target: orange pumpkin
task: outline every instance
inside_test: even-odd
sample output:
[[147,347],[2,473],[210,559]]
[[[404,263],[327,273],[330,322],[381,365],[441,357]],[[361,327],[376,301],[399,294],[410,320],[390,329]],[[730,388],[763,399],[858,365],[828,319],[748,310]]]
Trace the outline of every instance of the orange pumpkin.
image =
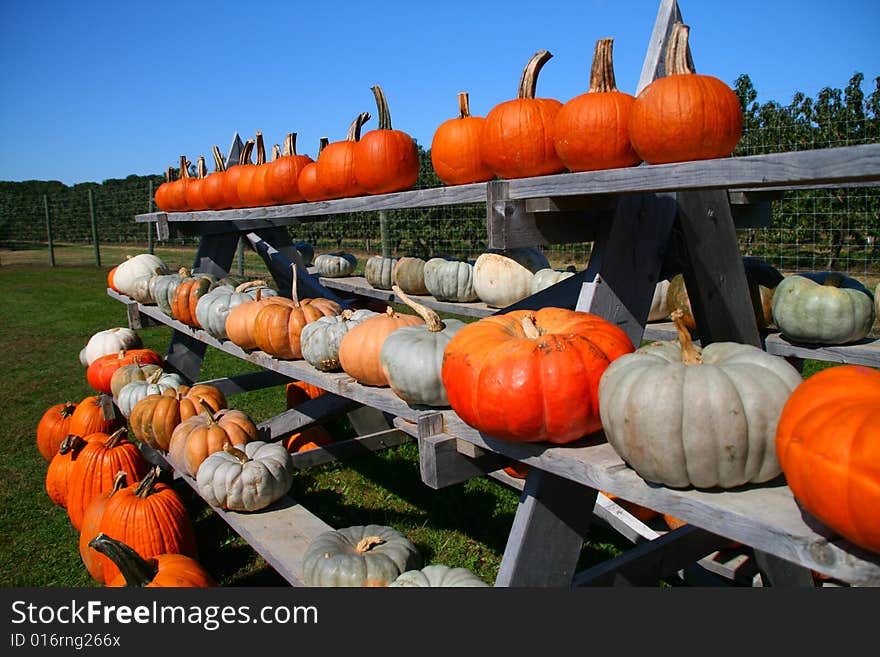
[[327,429],[320,425],[315,425],[300,432],[295,433],[283,440],[283,444],[288,451],[292,453],[303,452],[333,442],[333,437]]
[[86,439],[77,435],[70,434],[63,439],[57,452],[50,462],[46,472],[45,485],[48,496],[54,504],[66,509],[70,477],[75,462],[86,443]]
[[360,138],[362,125],[371,117],[369,113],[365,112],[358,115],[351,124],[345,140],[329,143],[321,152],[316,161],[316,171],[317,181],[325,199],[331,199],[355,196],[363,194],[363,190],[358,184],[354,172],[354,155],[355,147]]
[[569,443],[601,428],[598,394],[599,380],[612,361],[622,355],[633,351],[634,347],[622,329],[594,314],[558,308],[548,307],[536,311],[522,310],[490,316],[465,326],[447,343],[441,374],[451,408],[469,425],[491,436],[519,442]]
[[[168,194],[171,188],[173,177],[173,167],[168,167],[165,173],[164,182],[159,185],[154,194],[154,202],[157,208],[166,212],[170,210],[168,198]],[[110,285],[111,289],[117,289],[113,286],[111,278]],[[115,268],[110,272],[115,271]]]
[[215,165],[214,172],[207,176],[202,183],[202,197],[204,201],[206,209],[213,210],[224,209],[224,187],[225,163],[221,153],[218,147],[215,144],[212,149]]
[[36,442],[38,450],[46,461],[50,461],[57,453],[61,443],[69,433],[70,422],[77,405],[71,401],[54,405],[45,411],[38,423],[36,433]]
[[116,288],[114,281],[114,276],[118,267],[118,264],[109,270],[107,277],[107,283],[108,287],[118,293],[122,292]]
[[[305,201],[312,202],[320,201],[329,198],[318,180],[317,172],[318,174],[317,161],[313,161],[305,164],[299,174],[297,180],[297,186]],[[322,137],[319,143],[318,158],[324,149],[329,143],[328,138]]]
[[466,184],[491,180],[494,175],[490,167],[482,161],[481,146],[486,117],[470,115],[469,98],[467,92],[462,92],[458,95],[459,109],[459,116],[443,122],[436,130],[432,140],[431,151],[432,165],[437,176],[447,185]]
[[173,318],[195,328],[201,328],[195,312],[199,299],[217,285],[216,279],[194,273],[192,277],[181,280],[175,289],[171,299],[171,309]]
[[633,105],[629,126],[630,139],[635,150],[644,161],[655,164],[726,157],[733,152],[742,134],[743,120],[740,103],[732,89],[722,81],[712,76],[695,74],[688,61],[688,26],[675,23],[666,56],[666,76],[655,80],[643,89]]
[[631,95],[619,91],[616,86],[612,54],[613,38],[597,40],[592,65],[589,90],[565,103],[559,111],[554,124],[554,143],[556,151],[565,166],[572,171],[584,171],[632,166],[642,161],[632,148],[628,130],[630,114],[635,98]]
[[199,467],[207,456],[223,448],[227,441],[234,446],[239,446],[258,439],[258,429],[249,416],[240,410],[230,409],[223,409],[215,413],[205,404],[203,412],[181,422],[173,431],[168,451],[169,458],[178,468],[195,478]]
[[256,160],[254,164],[244,164],[239,174],[237,185],[237,191],[239,202],[239,207],[258,207],[264,205],[267,200],[265,187],[266,155],[263,134],[259,130],[256,134]]
[[141,365],[154,364],[162,367],[164,360],[158,353],[150,349],[130,349],[120,351],[114,354],[107,354],[96,359],[88,366],[86,374],[88,382],[96,391],[108,394],[112,393],[111,380],[114,373],[123,366],[137,363]]
[[282,157],[273,160],[270,164],[266,174],[265,181],[267,195],[273,202],[281,204],[290,204],[304,201],[305,197],[300,190],[298,180],[305,166],[314,161],[307,155],[297,155],[296,150],[296,133],[288,133],[285,139]]
[[532,57],[523,73],[517,98],[497,104],[486,117],[481,148],[482,158],[495,174],[505,179],[528,177],[562,172],[565,167],[554,149],[553,126],[562,103],[556,99],[535,97],[538,72],[552,56],[547,50],[540,50]]
[[101,533],[88,544],[92,549],[98,551],[115,564],[120,573],[107,583],[107,587],[217,587],[216,582],[197,560],[182,554],[170,553],[157,555],[146,560],[129,546],[106,535]]
[[191,179],[189,175],[188,168],[190,164],[185,155],[181,155],[180,159],[178,179],[169,185],[168,191],[166,197],[166,202],[168,206],[168,211],[177,212],[183,212],[187,210],[186,195],[186,189]]
[[223,207],[228,208],[237,208],[241,207],[238,195],[238,184],[240,175],[244,169],[241,167],[251,166],[250,159],[254,146],[254,140],[248,139],[243,146],[239,154],[239,162],[236,164],[227,168],[223,178]]
[[327,391],[317,386],[301,381],[294,381],[286,385],[285,392],[286,408],[290,409],[300,404],[325,394]]
[[414,186],[418,180],[419,172],[419,158],[415,142],[407,133],[392,128],[390,113],[384,92],[379,85],[374,85],[372,89],[376,101],[378,114],[378,129],[367,132],[355,144],[353,158],[353,170],[358,186],[367,194],[381,194],[405,190]]
[[347,332],[340,341],[338,353],[340,365],[345,372],[364,385],[381,386],[388,386],[389,382],[380,362],[381,349],[387,336],[399,328],[423,324],[424,320],[417,315],[397,313],[391,306],[387,306],[385,313],[371,317]]
[[185,199],[188,211],[198,211],[208,209],[203,196],[204,183],[207,173],[204,157],[200,155],[197,161],[197,173],[196,177],[190,179],[185,189]]
[[811,376],[795,389],[784,406],[777,426],[776,441],[777,456],[793,495],[803,508],[849,541],[871,551],[880,552],[880,426],[880,370],[854,365],[840,365],[823,370]]
[[[121,411],[108,395],[102,394],[87,397],[81,400],[71,416],[68,428],[69,433],[84,437],[97,433],[112,433],[126,423]],[[109,419],[105,418],[102,402],[103,398],[108,398],[113,417]]]
[[207,403],[212,410],[217,411],[228,407],[226,399],[221,390],[208,384],[196,384],[191,387],[182,385],[177,390],[169,389],[160,394],[151,394],[136,403],[128,420],[134,437],[157,450],[167,451],[175,428],[183,421],[204,411],[202,402]]
[[254,324],[256,315],[262,307],[262,289],[258,287],[253,300],[246,301],[232,308],[226,317],[225,326],[225,331],[229,340],[245,351],[257,349],[257,344],[254,334]]
[[98,552],[90,548],[89,542],[100,533],[100,525],[107,503],[114,494],[127,486],[127,474],[121,470],[116,476],[112,489],[93,498],[86,509],[83,520],[79,538],[79,550],[81,558],[87,570],[94,580],[101,583],[107,583],[104,574],[104,567],[106,559]]

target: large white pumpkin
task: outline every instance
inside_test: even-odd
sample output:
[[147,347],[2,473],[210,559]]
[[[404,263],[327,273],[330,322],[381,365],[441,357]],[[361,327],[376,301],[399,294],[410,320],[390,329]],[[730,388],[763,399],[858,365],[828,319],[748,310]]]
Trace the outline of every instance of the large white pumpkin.
[[143,253],[129,257],[117,266],[113,276],[113,285],[124,294],[134,297],[136,282],[140,279],[147,282],[153,275],[165,275],[170,272],[163,260],[154,254]]
[[292,483],[292,458],[283,444],[252,441],[242,446],[236,447],[229,444],[221,450],[212,453],[199,465],[196,478],[200,494],[211,505],[228,510],[248,512],[263,509],[284,496],[289,490]]
[[80,352],[79,357],[81,364],[88,366],[99,357],[109,354],[114,354],[120,351],[141,348],[142,344],[140,336],[131,329],[123,327],[117,327],[99,331],[91,336],[86,345]]
[[473,287],[480,300],[492,307],[503,308],[523,299],[531,294],[533,280],[535,273],[551,266],[543,252],[533,246],[499,251],[489,251],[480,255],[474,264]]

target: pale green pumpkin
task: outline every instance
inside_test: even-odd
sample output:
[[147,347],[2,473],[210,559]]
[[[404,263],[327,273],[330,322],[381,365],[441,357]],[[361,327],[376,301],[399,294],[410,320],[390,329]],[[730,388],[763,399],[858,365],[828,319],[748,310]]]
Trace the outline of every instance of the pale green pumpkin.
[[531,285],[531,294],[534,294],[574,275],[576,272],[568,271],[560,271],[550,268],[543,268],[534,274]]
[[487,587],[489,585],[471,571],[462,567],[451,567],[440,564],[432,564],[418,570],[410,570],[403,573],[390,583],[389,587],[478,587]]
[[305,552],[302,563],[305,585],[319,587],[386,587],[404,571],[422,568],[422,559],[415,545],[402,533],[391,527],[376,525],[347,527],[322,533],[313,540]]
[[393,284],[394,269],[397,263],[397,258],[388,258],[378,255],[370,257],[365,264],[365,277],[368,283],[374,288],[379,289],[390,290]]
[[317,273],[321,276],[331,278],[335,278],[351,276],[355,271],[357,264],[357,258],[350,253],[336,252],[334,253],[320,254],[315,258],[314,265]]
[[236,287],[229,285],[218,285],[199,298],[196,307],[196,319],[204,330],[217,339],[227,339],[225,325],[229,312],[234,308],[244,302],[254,300],[259,289],[262,298],[277,296],[277,291],[268,286],[264,280],[255,280],[243,283]]
[[834,345],[844,344],[860,340],[867,336],[871,329],[875,318],[875,300],[870,292],[856,279],[834,272],[787,275],[778,285],[773,296],[772,309],[773,320],[786,338],[794,342]]
[[301,351],[304,359],[317,369],[323,371],[337,371],[341,369],[339,358],[339,345],[342,339],[348,331],[378,313],[367,309],[361,309],[354,311],[345,308],[339,315],[322,317],[305,325],[301,331],[300,340]]
[[465,261],[449,260],[437,257],[429,259],[425,264],[424,271],[425,286],[430,294],[439,301],[464,302],[471,302],[479,300],[473,285],[474,269],[473,264]]
[[196,479],[200,494],[209,504],[223,509],[242,512],[249,512],[261,510],[284,496],[289,490],[292,483],[293,464],[290,454],[283,444],[252,441],[237,447],[227,443],[222,450],[211,453],[198,467]]
[[125,417],[129,417],[135,405],[150,394],[162,394],[165,390],[172,389],[176,390],[186,383],[177,373],[170,373],[159,370],[154,372],[145,380],[129,382],[121,388],[118,396],[115,400],[117,405]]
[[151,280],[151,294],[154,302],[163,313],[170,317],[172,316],[171,303],[175,290],[181,281],[189,278],[189,273],[185,268],[181,267],[177,272],[170,274],[155,275]]

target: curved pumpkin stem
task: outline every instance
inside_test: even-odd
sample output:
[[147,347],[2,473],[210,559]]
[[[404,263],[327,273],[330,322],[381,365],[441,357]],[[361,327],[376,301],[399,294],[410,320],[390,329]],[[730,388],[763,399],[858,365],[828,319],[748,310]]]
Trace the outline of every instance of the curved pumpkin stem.
[[393,285],[392,290],[404,303],[415,311],[425,322],[429,332],[439,332],[443,330],[444,325],[437,313],[431,309],[411,299],[402,291],[398,285]]
[[154,466],[138,484],[134,491],[134,495],[139,498],[144,499],[154,492],[154,489],[161,471],[160,466]]
[[158,563],[155,559],[145,560],[132,548],[126,544],[110,537],[103,533],[100,533],[89,542],[89,546],[110,559],[119,569],[129,587],[145,587],[154,580],[158,572]]
[[390,112],[384,92],[379,85],[374,85],[371,89],[374,95],[377,104],[378,116],[378,130],[392,130]]
[[295,308],[300,308],[301,306],[298,296],[298,269],[296,263],[291,263],[292,276],[291,297]]
[[689,55],[689,26],[679,22],[674,24],[667,49],[665,63],[665,71],[666,75],[672,75],[693,74],[696,72],[692,61]]
[[597,41],[592,62],[590,81],[590,85],[588,93],[604,93],[617,91],[616,82],[613,64],[613,38],[604,38]]
[[202,179],[207,176],[207,168],[204,156],[200,155],[197,161],[197,178]]
[[262,287],[267,285],[266,281],[262,279],[258,279],[256,280],[248,281],[241,284],[234,288],[234,292],[238,293],[243,292],[251,288],[256,287]]
[[360,554],[370,551],[373,548],[379,545],[386,543],[386,540],[377,536],[372,536],[368,537],[365,537],[359,541],[356,547],[356,551]]
[[463,119],[470,117],[469,102],[469,96],[467,92],[458,92],[459,114],[459,118]]
[[72,452],[74,458],[77,453],[85,446],[86,442],[83,437],[73,434],[69,434],[60,442],[58,453],[62,455]]
[[128,431],[126,427],[121,427],[109,436],[105,443],[105,447],[109,449],[116,447],[120,444],[128,441],[127,435]]
[[684,314],[681,309],[676,309],[670,316],[675,325],[682,354],[682,362],[686,365],[692,365],[701,364],[703,361],[700,350],[694,345],[689,331],[683,320]]
[[146,383],[149,385],[156,384],[161,378],[165,373],[163,370],[159,369],[153,372],[146,380]]
[[266,154],[263,136],[262,132],[258,131],[256,133],[256,160],[255,164],[260,165],[265,164],[266,160]]
[[214,159],[215,167],[214,172],[222,172],[226,170],[225,161],[220,150],[218,146],[214,145],[212,148],[212,152]]
[[223,446],[223,450],[238,460],[242,464],[247,463],[253,459],[247,456],[246,452],[236,447],[227,439]]
[[123,488],[127,487],[127,473],[123,470],[119,470],[115,476],[113,486],[108,495],[111,496]]
[[180,165],[179,174],[179,179],[187,178],[191,177],[189,176],[188,167],[189,163],[185,155],[181,155],[180,160],[179,167]]
[[535,97],[538,74],[545,63],[552,58],[552,54],[546,50],[539,50],[530,59],[523,72],[520,83],[518,95],[518,99],[534,99]]
[[530,313],[522,318],[522,327],[526,338],[531,339],[537,339],[543,334],[543,330],[537,326],[535,314]]
[[364,112],[359,114],[350,125],[347,135],[346,141],[356,142],[360,140],[361,132],[364,123],[365,123],[372,117],[368,112]]
[[254,146],[254,140],[248,139],[241,150],[239,156],[239,160],[238,164],[242,165],[250,163],[251,156]]

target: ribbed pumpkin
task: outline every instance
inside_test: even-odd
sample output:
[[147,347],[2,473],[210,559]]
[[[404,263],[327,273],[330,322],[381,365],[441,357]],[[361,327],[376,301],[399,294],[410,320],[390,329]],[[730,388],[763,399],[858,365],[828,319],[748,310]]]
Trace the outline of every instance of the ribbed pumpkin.
[[109,490],[94,497],[85,510],[79,538],[79,550],[81,558],[87,570],[94,580],[100,583],[106,583],[107,581],[104,575],[104,568],[105,560],[100,553],[90,549],[90,541],[100,534],[100,526],[107,504],[112,496],[117,492],[128,485],[127,476],[124,471],[119,471],[116,476],[113,487]]
[[212,149],[215,166],[214,171],[205,178],[202,184],[202,196],[207,210],[217,210],[224,209],[224,177],[226,168],[224,159],[218,147],[215,144]]
[[227,441],[236,447],[258,439],[258,431],[256,426],[247,414],[239,410],[225,409],[215,412],[209,407],[205,405],[202,412],[183,421],[174,428],[168,450],[169,457],[175,466],[192,477],[196,476],[199,466],[208,455],[222,448]]
[[223,178],[223,207],[228,208],[237,208],[241,207],[238,195],[238,182],[245,166],[253,166],[250,160],[253,150],[255,142],[253,139],[248,139],[240,150],[238,163],[227,168]]
[[407,326],[415,326],[424,322],[416,315],[398,313],[389,305],[386,312],[367,319],[347,332],[340,341],[338,352],[339,363],[344,371],[360,383],[375,386],[388,386],[388,379],[382,368],[380,357],[382,346],[386,338],[397,329]]
[[287,409],[293,408],[298,405],[305,402],[316,398],[326,393],[327,391],[319,387],[303,381],[293,381],[285,385],[285,403]]
[[354,153],[356,145],[360,138],[363,124],[370,119],[370,114],[364,111],[351,124],[345,140],[329,143],[320,153],[316,161],[317,171],[317,180],[324,198],[329,199],[357,196],[363,194],[364,190],[358,185],[354,172]]
[[[99,533],[114,537],[128,545],[143,557],[148,559],[161,554],[181,554],[194,558],[198,557],[195,533],[189,513],[176,491],[158,480],[161,469],[157,466],[148,471],[142,479],[119,490],[110,497],[106,504],[99,526]],[[113,561],[100,555],[103,565],[103,575],[105,582],[111,582],[119,573],[119,569]],[[95,550],[89,545],[88,550]]]
[[448,185],[456,185],[487,181],[492,179],[494,175],[490,167],[482,161],[481,147],[485,122],[485,117],[470,115],[469,98],[466,92],[458,93],[459,117],[446,120],[437,128],[432,139],[431,158],[433,169],[442,182]]
[[[324,200],[329,198],[326,192],[318,179],[318,169],[317,160],[304,165],[298,177],[297,181],[298,189],[306,201],[313,202]],[[329,138],[322,137],[319,143],[318,158],[324,149],[329,143]]]
[[542,269],[550,268],[549,261],[538,247],[523,247],[503,250],[490,250],[478,256],[474,264],[473,279],[474,290],[481,301],[492,307],[503,308],[519,301],[531,294],[534,275]]
[[195,313],[199,299],[219,284],[214,275],[202,274],[193,274],[191,278],[183,280],[178,284],[173,294],[171,307],[173,318],[195,328],[201,328]]
[[226,329],[226,321],[231,310],[241,304],[255,299],[259,288],[261,297],[277,296],[277,292],[271,288],[262,280],[254,280],[243,283],[236,287],[229,285],[219,285],[198,299],[196,306],[196,320],[205,331],[216,338],[222,340],[227,338]]
[[89,544],[91,548],[101,553],[114,563],[120,574],[107,583],[108,587],[170,587],[174,588],[193,587],[216,587],[217,583],[198,561],[183,554],[169,553],[157,555],[149,559],[145,559],[129,546],[102,533],[95,537]]
[[297,453],[307,451],[333,442],[332,434],[324,427],[320,425],[314,425],[308,428],[284,438],[282,443],[290,453]]
[[344,277],[352,275],[356,269],[357,263],[357,259],[353,254],[340,252],[321,254],[315,258],[314,265],[317,273],[321,276],[333,278]]
[[69,433],[70,420],[77,405],[71,401],[55,404],[46,410],[39,420],[36,431],[36,444],[39,452],[48,463],[57,453],[61,443]]
[[113,374],[110,381],[110,391],[114,398],[118,400],[119,394],[122,388],[129,383],[136,381],[145,381],[157,371],[162,371],[162,366],[153,363],[141,364],[137,359],[135,362],[119,367]]
[[231,309],[227,316],[224,327],[228,339],[246,352],[258,348],[254,334],[255,320],[257,314],[263,305],[262,288],[257,288],[253,300],[244,302]]
[[148,253],[143,253],[133,256],[126,256],[126,259],[117,266],[113,278],[114,287],[123,294],[134,297],[133,290],[136,280],[146,277],[151,277],[157,274],[157,270],[163,274],[168,273],[168,269],[161,257]]
[[428,290],[425,285],[424,272],[426,261],[422,258],[410,256],[402,256],[398,260],[393,269],[392,276],[392,281],[397,285],[407,294],[418,295],[424,295],[428,294]]
[[592,63],[589,91],[565,102],[556,117],[553,130],[555,149],[566,168],[572,171],[585,171],[632,166],[637,164],[642,160],[632,147],[629,136],[629,119],[635,99],[632,95],[619,91],[616,86],[613,63],[613,38],[605,38],[597,40]]
[[484,587],[490,586],[467,568],[459,567],[451,567],[441,564],[433,564],[417,570],[409,570],[400,574],[396,579],[388,584],[389,587],[438,588]]
[[[70,477],[75,462],[86,443],[86,439],[78,435],[70,434],[61,441],[57,452],[50,461],[45,478],[45,486],[48,496],[54,504],[66,509]],[[98,439],[98,434],[91,434],[90,439]]]
[[619,357],[633,351],[633,345],[622,329],[598,316],[583,312],[548,307],[535,311],[513,311],[484,318],[461,329],[447,345],[442,370],[442,377],[450,405],[465,422],[488,435],[517,442],[538,442],[569,443],[601,428],[599,413],[599,381],[609,364]]
[[868,550],[880,553],[880,424],[880,371],[863,366],[839,365],[821,371],[809,377],[791,394],[782,410],[776,430],[776,450],[779,461],[793,495],[803,508],[846,539]]
[[111,382],[113,374],[122,366],[137,363],[144,365],[149,364],[157,365],[161,367],[164,361],[158,353],[150,349],[132,349],[128,350],[121,350],[115,354],[109,354],[96,359],[87,369],[87,381],[96,391],[107,394],[112,392]]
[[554,149],[553,126],[562,103],[556,99],[535,97],[538,72],[552,56],[547,50],[539,50],[530,60],[525,68],[521,79],[517,98],[497,104],[486,116],[481,149],[482,159],[498,177],[508,179],[535,176],[562,172],[565,167]]
[[76,529],[80,529],[85,511],[92,499],[103,492],[111,491],[117,472],[122,471],[126,472],[129,482],[137,482],[141,480],[150,467],[136,445],[127,438],[127,430],[122,428],[109,435],[102,433],[97,434],[97,438],[86,436],[87,444],[83,447],[75,461],[70,475],[67,502],[67,510],[71,522]]
[[190,178],[185,191],[186,210],[190,211],[199,211],[207,209],[207,205],[203,197],[204,181],[207,175],[207,171],[204,157],[200,155],[198,158],[196,168],[197,172],[196,177]]
[[[94,433],[112,433],[126,423],[119,409],[108,395],[102,395],[89,396],[81,400],[71,416],[68,431],[73,434],[84,437]],[[106,397],[113,416],[109,419],[105,419],[102,401]]]
[[289,490],[292,483],[293,466],[290,454],[283,444],[254,440],[238,448],[226,443],[223,448],[207,456],[198,468],[196,479],[201,496],[209,505],[227,510],[250,512],[261,510],[285,496]]
[[419,159],[416,145],[411,136],[400,130],[393,129],[387,100],[380,86],[375,84],[371,89],[376,100],[378,117],[378,128],[365,133],[355,144],[353,156],[353,171],[358,187],[368,194],[382,194],[405,190],[414,186],[418,180],[419,170]]
[[166,391],[177,390],[184,385],[184,380],[179,374],[157,370],[141,381],[133,381],[127,384],[121,389],[116,401],[119,409],[125,417],[130,417],[134,407],[147,396],[154,394],[162,394]]
[[297,284],[297,266],[292,264],[292,298],[272,297],[264,301],[254,319],[254,338],[258,348],[266,353],[281,359],[302,359],[301,334],[303,327],[321,317],[337,315],[342,311],[338,302],[323,298],[307,298],[300,301],[298,297]]
[[364,275],[368,284],[377,289],[390,290],[394,282],[394,269],[398,262],[397,258],[386,257],[379,255],[369,257],[365,264]]
[[262,133],[258,131],[256,135],[255,145],[256,155],[254,164],[244,164],[240,171],[237,183],[237,191],[239,202],[238,207],[258,207],[264,205],[268,199],[267,198],[265,183],[265,174],[268,170],[266,163],[266,152]]
[[338,315],[319,318],[303,327],[300,338],[301,351],[305,360],[317,369],[325,372],[338,371],[341,367],[339,360],[339,346],[342,339],[347,332],[364,321],[377,315],[376,312],[366,309],[355,310],[345,309]]
[[137,402],[130,413],[129,422],[132,432],[137,439],[161,451],[168,451],[174,429],[183,421],[204,411],[203,401],[215,412],[228,407],[227,400],[218,388],[205,384],[197,384],[191,387],[182,385],[177,389],[168,389],[160,394],[151,394]]
[[291,204],[301,202],[306,199],[299,189],[298,179],[304,167],[314,161],[307,155],[297,155],[296,150],[296,133],[288,133],[285,138],[282,156],[272,161],[269,166],[265,180],[267,194],[272,201],[281,204]]
[[383,373],[394,393],[409,404],[432,406],[448,406],[448,400],[441,376],[441,372],[445,349],[452,337],[466,325],[458,319],[441,320],[438,314],[431,309],[410,299],[399,286],[394,286],[394,293],[421,317],[424,323],[395,330],[385,339],[380,352],[380,361]]
[[536,293],[554,285],[559,282],[574,275],[574,271],[561,271],[550,268],[543,268],[534,273],[531,284],[531,295]]
[[191,278],[187,268],[181,267],[174,273],[153,276],[150,282],[150,293],[153,301],[163,313],[173,318],[172,305],[175,291],[180,282]]
[[478,297],[473,285],[474,267],[472,263],[464,261],[448,260],[441,258],[432,258],[425,262],[424,273],[425,286],[430,294],[439,301],[468,302],[476,301]]
[[667,51],[665,65],[666,75],[653,81],[642,90],[632,107],[629,125],[629,134],[633,148],[645,162],[656,164],[727,157],[733,152],[742,134],[743,120],[739,99],[730,87],[718,78],[695,73],[688,61],[688,43],[689,27],[677,22],[673,28]]

